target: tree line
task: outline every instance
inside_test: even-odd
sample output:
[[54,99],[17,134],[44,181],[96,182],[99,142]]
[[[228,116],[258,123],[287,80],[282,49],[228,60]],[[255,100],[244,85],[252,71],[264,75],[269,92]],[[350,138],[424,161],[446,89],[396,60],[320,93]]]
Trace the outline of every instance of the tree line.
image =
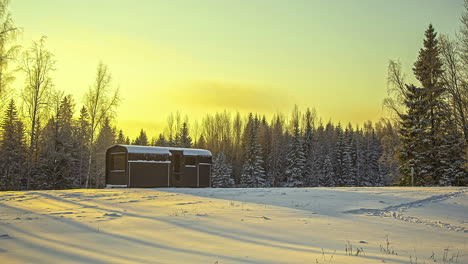
[[[54,87],[52,77],[57,62],[52,52],[47,49],[45,36],[25,48],[15,44],[21,29],[15,26],[8,10],[8,0],[0,0],[0,190],[88,188],[103,188],[105,183],[105,150],[115,144],[127,144],[209,149],[214,155],[212,185],[216,187],[290,187],[315,186],[462,185],[468,185],[468,120],[468,14],[466,10],[461,19],[461,29],[456,39],[437,35],[432,25],[426,30],[423,44],[413,68],[413,73],[420,84],[407,84],[399,61],[390,61],[388,69],[389,96],[383,104],[394,113],[392,118],[382,119],[375,123],[367,122],[361,126],[322,121],[313,109],[300,110],[296,105],[289,115],[278,113],[269,118],[259,113],[242,114],[226,111],[209,114],[200,120],[190,121],[188,116],[182,117],[179,112],[169,115],[164,129],[159,135],[149,137],[143,128],[137,138],[131,139],[114,125],[120,98],[109,68],[102,62],[98,64],[94,81],[87,90],[77,113],[77,104],[72,96]],[[11,85],[19,71],[25,78],[21,91],[12,91]],[[468,11],[468,0],[464,4]]]

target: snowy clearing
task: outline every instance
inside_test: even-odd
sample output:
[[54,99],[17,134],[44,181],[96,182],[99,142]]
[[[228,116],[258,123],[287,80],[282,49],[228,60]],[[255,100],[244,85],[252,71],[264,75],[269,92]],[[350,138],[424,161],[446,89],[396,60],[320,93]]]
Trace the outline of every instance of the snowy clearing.
[[449,187],[445,188],[321,188],[181,189],[126,189],[4,192],[0,193],[0,263],[235,263],[468,263],[468,188]]

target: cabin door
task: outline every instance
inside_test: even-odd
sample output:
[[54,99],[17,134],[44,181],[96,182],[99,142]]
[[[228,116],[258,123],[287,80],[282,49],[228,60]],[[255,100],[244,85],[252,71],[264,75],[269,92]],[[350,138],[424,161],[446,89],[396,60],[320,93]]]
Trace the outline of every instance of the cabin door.
[[173,157],[173,186],[178,187],[180,187],[182,182],[182,153],[174,152],[172,153]]

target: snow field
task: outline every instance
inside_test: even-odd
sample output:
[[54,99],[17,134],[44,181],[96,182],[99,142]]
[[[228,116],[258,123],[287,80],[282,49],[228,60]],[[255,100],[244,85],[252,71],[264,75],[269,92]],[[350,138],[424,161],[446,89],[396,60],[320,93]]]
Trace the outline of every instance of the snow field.
[[83,190],[12,192],[0,192],[0,263],[254,263],[415,263],[416,258],[419,263],[468,263],[468,188],[304,188],[192,189],[186,188]]

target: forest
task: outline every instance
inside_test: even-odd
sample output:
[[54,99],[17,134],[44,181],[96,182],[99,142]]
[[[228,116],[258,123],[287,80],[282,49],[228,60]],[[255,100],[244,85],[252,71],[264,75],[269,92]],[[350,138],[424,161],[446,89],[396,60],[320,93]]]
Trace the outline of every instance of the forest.
[[[262,113],[219,112],[206,114],[201,120],[190,120],[189,116],[177,112],[168,116],[165,129],[157,135],[149,135],[142,129],[138,137],[131,139],[116,124],[119,104],[123,99],[113,82],[111,71],[102,61],[97,66],[95,79],[86,91],[80,105],[72,95],[53,86],[53,74],[57,66],[57,59],[47,47],[47,37],[42,37],[26,48],[16,44],[23,28],[18,27],[8,9],[9,0],[0,0],[0,190],[64,189],[75,188],[103,188],[105,184],[105,150],[115,144],[127,144],[209,149],[213,154],[212,187],[223,187],[392,186],[464,186],[468,185],[468,1],[460,21],[460,29],[454,37],[438,33],[432,24],[421,30],[421,47],[414,65],[403,65],[397,60],[389,60],[387,86],[374,89],[387,89],[388,95],[382,104],[391,114],[377,122],[360,124],[344,124],[322,120],[313,107],[301,109],[297,105],[288,113],[278,113],[269,118]],[[410,67],[418,83],[407,83],[403,67]],[[20,76],[24,77],[23,89],[16,91],[11,88],[11,83]]]

